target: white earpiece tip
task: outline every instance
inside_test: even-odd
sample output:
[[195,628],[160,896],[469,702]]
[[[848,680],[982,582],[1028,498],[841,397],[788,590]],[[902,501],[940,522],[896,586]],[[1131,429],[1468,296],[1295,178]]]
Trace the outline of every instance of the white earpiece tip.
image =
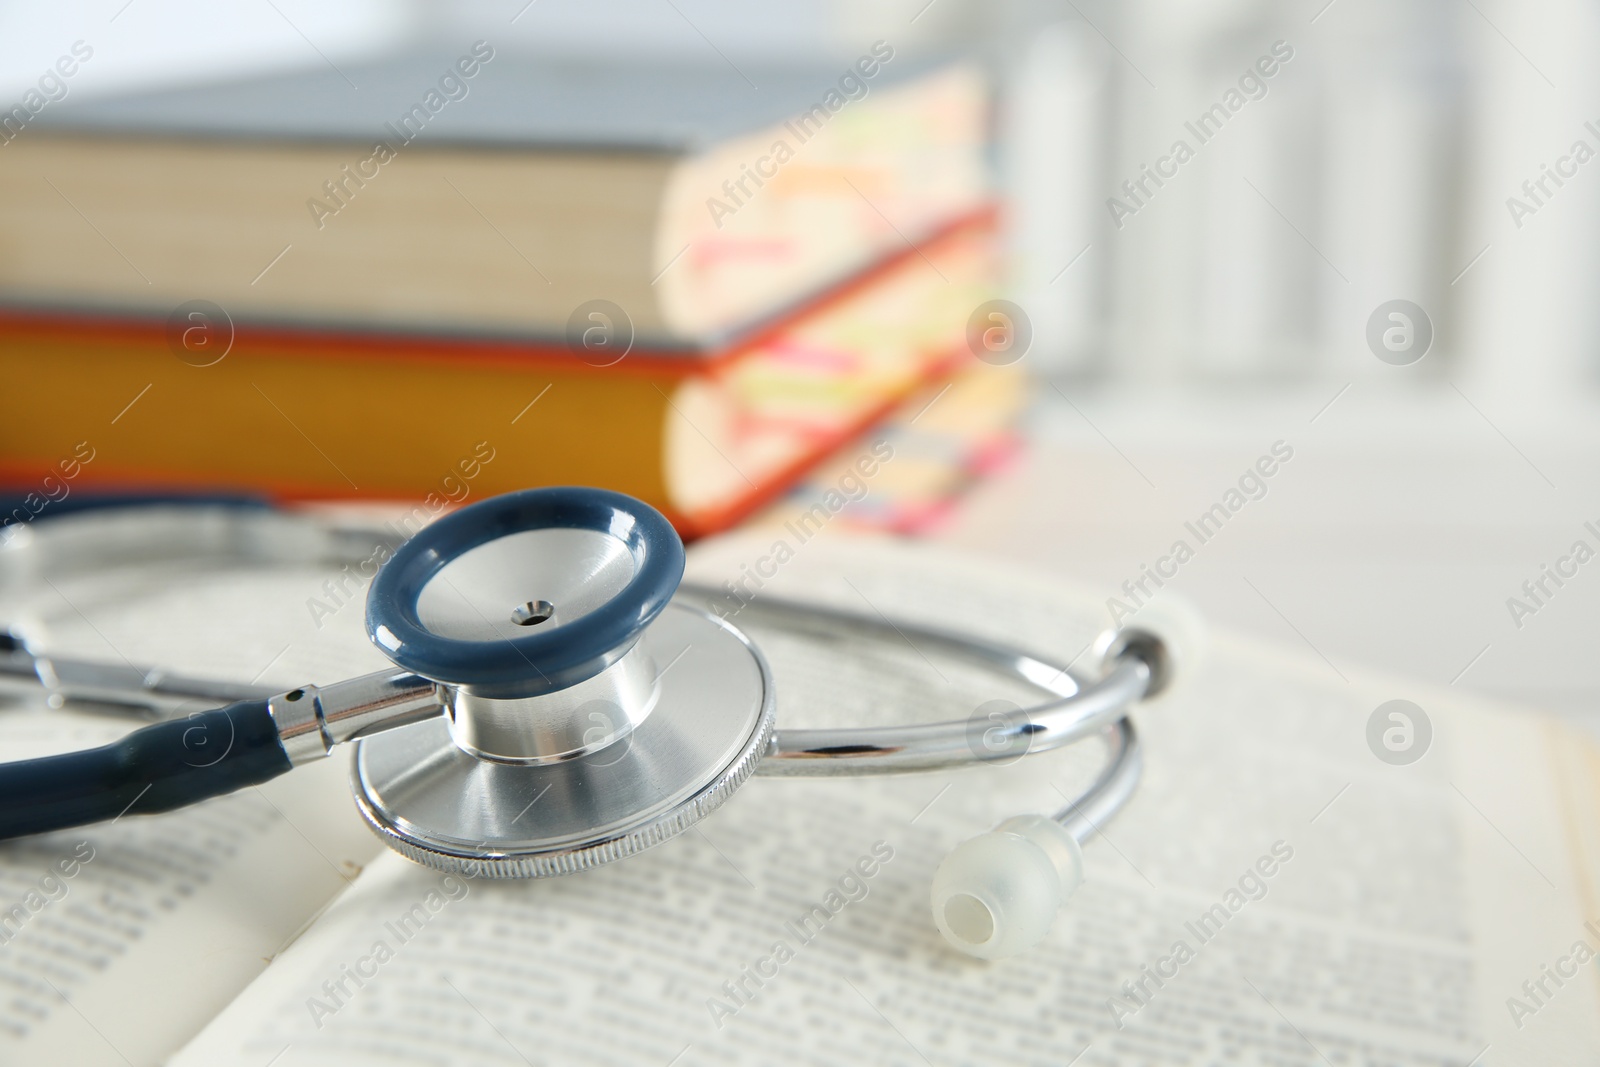
[[1155,682],[1145,700],[1151,700],[1167,694],[1191,676],[1204,657],[1206,630],[1202,615],[1190,602],[1170,592],[1163,592],[1160,598],[1142,607],[1122,621],[1120,628],[1103,634],[1095,646],[1103,662],[1129,652],[1139,655],[1153,666]]
[[1019,954],[1044,939],[1060,906],[1082,880],[1082,862],[1080,846],[1068,831],[1047,817],[1032,815],[1007,820],[994,830],[962,843],[943,860],[932,881],[931,902],[935,923],[949,944],[963,952],[983,959],[997,959]]

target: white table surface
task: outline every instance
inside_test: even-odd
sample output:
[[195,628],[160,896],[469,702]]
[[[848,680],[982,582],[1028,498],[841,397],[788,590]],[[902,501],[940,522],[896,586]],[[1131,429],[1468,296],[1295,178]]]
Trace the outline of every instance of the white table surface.
[[1361,381],[1340,394],[1341,382],[1294,390],[1163,397],[1042,385],[1029,423],[1031,447],[1009,471],[978,487],[937,539],[1062,576],[1107,597],[1168,549],[1184,526],[1218,499],[1278,439],[1294,447],[1294,457],[1270,481],[1267,495],[1244,506],[1168,583],[1217,624],[1274,641],[1311,647],[1329,663],[1330,676],[1363,665],[1433,684],[1454,684],[1516,705],[1556,710],[1600,734],[1600,557],[1588,563],[1517,629],[1505,602],[1581,537],[1600,552],[1600,538],[1584,529],[1585,519],[1600,527],[1600,405],[1574,401],[1557,409],[1502,410],[1493,397],[1471,397],[1445,382],[1402,396]]

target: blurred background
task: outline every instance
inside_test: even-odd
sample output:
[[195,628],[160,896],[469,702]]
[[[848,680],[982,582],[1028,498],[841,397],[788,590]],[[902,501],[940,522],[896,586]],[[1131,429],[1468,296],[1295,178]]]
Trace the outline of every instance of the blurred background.
[[[990,77],[989,160],[1002,207],[1003,288],[1032,329],[1022,366],[1034,382],[1012,449],[969,472],[959,500],[911,530],[1072,578],[1098,599],[1117,596],[1280,441],[1294,456],[1167,584],[1220,623],[1313,653],[1340,677],[1359,666],[1560,711],[1599,728],[1600,663],[1591,638],[1600,609],[1600,564],[1532,594],[1523,591],[1580,540],[1600,549],[1600,469],[1592,459],[1600,439],[1600,304],[1593,297],[1600,243],[1599,10],[1566,0],[1198,0],[1180,5],[1094,0],[784,0],[635,0],[578,4],[554,0],[324,4],[287,0],[224,6],[165,0],[46,5],[0,1],[0,98],[19,97],[74,39],[92,40],[96,58],[72,81],[75,98],[95,100],[258,72],[347,66],[414,45],[482,39],[534,56],[723,64],[848,63],[881,38],[907,57],[973,56]],[[1392,300],[1421,310],[1422,356],[1379,352]]]

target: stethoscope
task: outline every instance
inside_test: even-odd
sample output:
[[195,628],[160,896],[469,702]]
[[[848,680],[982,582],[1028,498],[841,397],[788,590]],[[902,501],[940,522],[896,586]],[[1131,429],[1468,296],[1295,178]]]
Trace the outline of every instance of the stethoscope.
[[[641,851],[688,830],[727,800],[751,775],[860,775],[922,771],[1019,758],[1104,733],[1109,755],[1094,782],[1055,816],[1019,815],[956,847],[937,869],[930,894],[934,921],[950,944],[976,957],[1007,957],[1038,942],[1083,876],[1082,843],[1126,805],[1140,778],[1140,747],[1128,709],[1169,685],[1182,635],[1140,625],[1109,632],[1097,645],[1094,680],[1006,645],[912,623],[759,595],[745,609],[821,637],[858,631],[956,657],[1028,684],[1046,700],[1003,720],[839,729],[777,729],[773,677],[759,649],[734,625],[699,606],[717,591],[680,584],[686,563],[682,542],[662,514],[628,495],[588,488],[544,488],[511,493],[462,508],[420,529],[383,561],[366,594],[366,633],[394,667],[341,682],[272,693],[139,669],[47,656],[0,632],[0,680],[49,688],[55,699],[134,700],[158,707],[201,698],[235,700],[227,706],[155,723],[100,748],[0,765],[0,839],[176,808],[262,783],[354,741],[351,788],[360,815],[387,845],[418,864],[471,877],[532,878],[581,872]],[[23,548],[27,537],[12,537],[0,550]]]

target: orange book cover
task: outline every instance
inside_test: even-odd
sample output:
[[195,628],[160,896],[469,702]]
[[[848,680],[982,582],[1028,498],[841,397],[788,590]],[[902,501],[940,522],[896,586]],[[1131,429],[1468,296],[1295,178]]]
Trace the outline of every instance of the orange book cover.
[[254,492],[282,499],[359,498],[414,501],[437,510],[475,498],[537,485],[587,484],[628,492],[663,510],[687,537],[724,528],[782,493],[796,478],[922,385],[971,358],[964,341],[967,318],[991,294],[996,271],[992,210],[986,210],[885,261],[829,295],[720,353],[690,356],[660,352],[407,336],[340,335],[194,319],[191,325],[0,311],[0,372],[7,384],[6,418],[0,421],[0,478],[23,496],[24,520],[76,488]]

